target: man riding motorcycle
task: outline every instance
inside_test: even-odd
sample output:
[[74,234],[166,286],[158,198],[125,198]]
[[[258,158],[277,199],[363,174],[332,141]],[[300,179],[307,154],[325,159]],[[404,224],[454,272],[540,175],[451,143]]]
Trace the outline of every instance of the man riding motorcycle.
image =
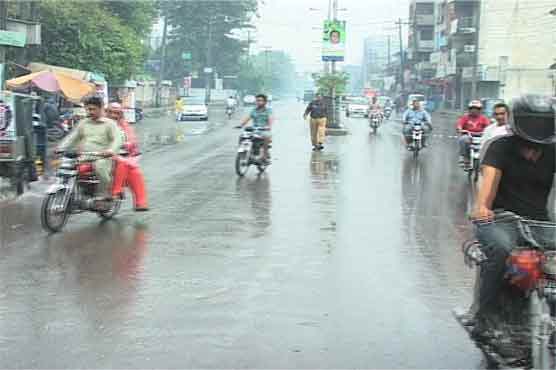
[[413,135],[412,135],[414,123],[419,122],[423,124],[424,128],[423,145],[427,144],[426,143],[426,139],[428,135],[433,129],[431,121],[431,116],[427,111],[423,109],[419,100],[415,99],[412,102],[412,107],[405,111],[402,120],[404,127],[402,129],[406,144],[410,150],[413,148]]
[[114,178],[112,190],[113,197],[121,196],[124,186],[128,185],[133,195],[135,212],[141,212],[148,211],[147,199],[145,183],[143,174],[139,166],[138,157],[140,154],[138,143],[134,130],[129,123],[125,120],[122,106],[118,103],[110,103],[107,109],[107,113],[110,118],[116,121],[123,134],[123,151],[122,155],[115,156],[115,163]]
[[468,113],[464,114],[458,121],[456,127],[459,136],[458,140],[460,155],[459,161],[461,165],[468,165],[470,161],[470,155],[469,148],[471,144],[471,138],[469,134],[482,134],[486,127],[491,124],[490,120],[482,114],[482,103],[478,100],[472,100],[468,106]]
[[[514,134],[498,137],[492,140],[486,151],[482,163],[483,180],[479,189],[471,218],[476,221],[493,221],[497,212],[501,210],[512,212],[527,219],[542,221],[549,221],[547,206],[556,168],[555,104],[548,98],[529,95],[516,99],[512,103],[509,123]],[[479,288],[478,310],[475,316],[473,334],[478,340],[490,338],[490,321],[499,311],[497,296],[502,286],[506,265],[506,261],[512,250],[524,242],[519,224],[498,224],[494,222],[481,222],[476,225],[476,236],[487,259],[482,266]],[[556,235],[553,228],[530,226],[530,235],[545,248],[555,248]]]
[[273,118],[272,109],[267,106],[268,99],[266,95],[262,94],[256,95],[256,106],[247,117],[244,118],[239,127],[240,129],[252,121],[255,129],[261,130],[260,135],[264,138],[263,151],[263,157],[265,162],[269,163],[269,146],[272,140],[272,136],[271,132],[273,123]]
[[96,175],[99,180],[98,192],[97,196],[106,199],[111,199],[111,190],[113,162],[111,158],[118,152],[122,144],[122,137],[121,132],[116,123],[111,119],[104,117],[104,103],[102,97],[96,96],[92,96],[85,101],[85,107],[87,111],[87,118],[83,119],[79,124],[62,142],[58,147],[57,151],[62,152],[75,147],[78,151],[91,152],[102,152],[108,159],[101,159],[96,161],[94,166]]

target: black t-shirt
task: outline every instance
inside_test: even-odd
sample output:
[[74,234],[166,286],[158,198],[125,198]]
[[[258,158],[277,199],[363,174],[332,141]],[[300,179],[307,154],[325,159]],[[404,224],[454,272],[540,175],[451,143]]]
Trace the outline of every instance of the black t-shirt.
[[325,103],[321,101],[312,101],[308,106],[306,110],[306,113],[310,113],[310,117],[315,119],[328,117],[327,116],[327,108]]
[[535,162],[525,159],[521,154],[518,136],[508,136],[494,140],[488,148],[481,164],[501,169],[502,173],[498,191],[493,204],[493,209],[502,209],[513,212],[523,217],[538,220],[548,220],[547,204],[556,171],[556,157],[555,145],[544,145],[542,154],[539,160]]

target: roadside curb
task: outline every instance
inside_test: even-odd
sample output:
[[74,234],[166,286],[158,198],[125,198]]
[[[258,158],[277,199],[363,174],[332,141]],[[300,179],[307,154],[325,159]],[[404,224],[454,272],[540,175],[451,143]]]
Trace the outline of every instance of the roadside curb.
[[343,136],[348,135],[349,131],[345,128],[327,128],[326,131],[326,135],[329,136]]

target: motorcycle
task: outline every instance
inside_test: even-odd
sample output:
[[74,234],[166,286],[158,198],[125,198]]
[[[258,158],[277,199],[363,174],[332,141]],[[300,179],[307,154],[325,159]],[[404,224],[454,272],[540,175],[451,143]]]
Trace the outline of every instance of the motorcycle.
[[391,118],[392,112],[392,108],[390,107],[385,107],[384,110],[384,117],[387,121],[388,120]]
[[421,121],[413,121],[412,124],[412,143],[409,148],[413,153],[414,158],[417,159],[420,151],[424,148],[424,129],[423,125]]
[[479,177],[480,171],[480,156],[482,140],[482,133],[473,133],[465,131],[462,133],[471,137],[471,143],[469,149],[469,154],[470,162],[464,165],[464,169],[468,174],[469,178],[475,182],[477,182]]
[[261,133],[262,129],[247,127],[240,136],[238,149],[236,159],[235,167],[237,175],[241,177],[245,176],[250,166],[255,165],[259,171],[259,173],[263,173],[267,169],[268,165],[263,156],[263,149],[264,139]]
[[376,110],[370,113],[369,117],[371,132],[372,134],[376,134],[376,133],[382,122],[383,117],[381,112]]
[[231,120],[232,117],[234,112],[234,107],[230,106],[227,106],[226,110],[226,114],[229,120]]
[[[482,340],[476,343],[484,353],[501,368],[512,367],[544,369],[556,366],[556,251],[546,249],[534,239],[530,232],[531,227],[555,229],[556,224],[549,222],[527,220],[510,212],[497,213],[494,221],[474,221],[478,225],[491,222],[501,223],[512,223],[527,242],[512,251],[506,262],[506,271],[504,284],[497,298],[499,306],[496,316],[489,319],[491,323],[494,335],[488,341]],[[477,268],[477,279],[480,279],[482,266],[488,259],[477,241],[467,241],[462,248],[466,265]],[[472,332],[472,325],[465,323],[464,314],[456,314],[456,318],[468,332]],[[478,297],[477,291],[474,297]]]
[[60,163],[56,173],[57,182],[48,189],[41,208],[41,222],[44,229],[50,232],[59,232],[65,226],[70,215],[85,212],[95,212],[103,219],[107,220],[113,218],[120,210],[122,199],[103,200],[101,206],[96,195],[99,181],[95,174],[94,165],[97,160],[107,158],[102,153],[92,152],[85,152],[79,153],[71,151],[62,153]]

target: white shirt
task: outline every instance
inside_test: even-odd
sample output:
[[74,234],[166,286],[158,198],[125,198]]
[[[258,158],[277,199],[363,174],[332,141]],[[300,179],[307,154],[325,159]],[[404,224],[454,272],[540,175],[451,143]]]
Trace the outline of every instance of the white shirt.
[[511,134],[511,128],[507,125],[500,126],[496,123],[495,123],[488,126],[487,126],[483,132],[482,139],[482,143],[485,143],[490,140],[496,137]]
[[230,107],[234,107],[236,104],[236,100],[233,98],[228,98],[227,101],[227,106]]
[[506,124],[507,125],[500,126],[496,123],[487,126],[483,132],[481,143],[481,149],[480,156],[482,161],[487,150],[490,144],[498,138],[505,136],[513,135],[513,131],[511,130],[510,126]]

